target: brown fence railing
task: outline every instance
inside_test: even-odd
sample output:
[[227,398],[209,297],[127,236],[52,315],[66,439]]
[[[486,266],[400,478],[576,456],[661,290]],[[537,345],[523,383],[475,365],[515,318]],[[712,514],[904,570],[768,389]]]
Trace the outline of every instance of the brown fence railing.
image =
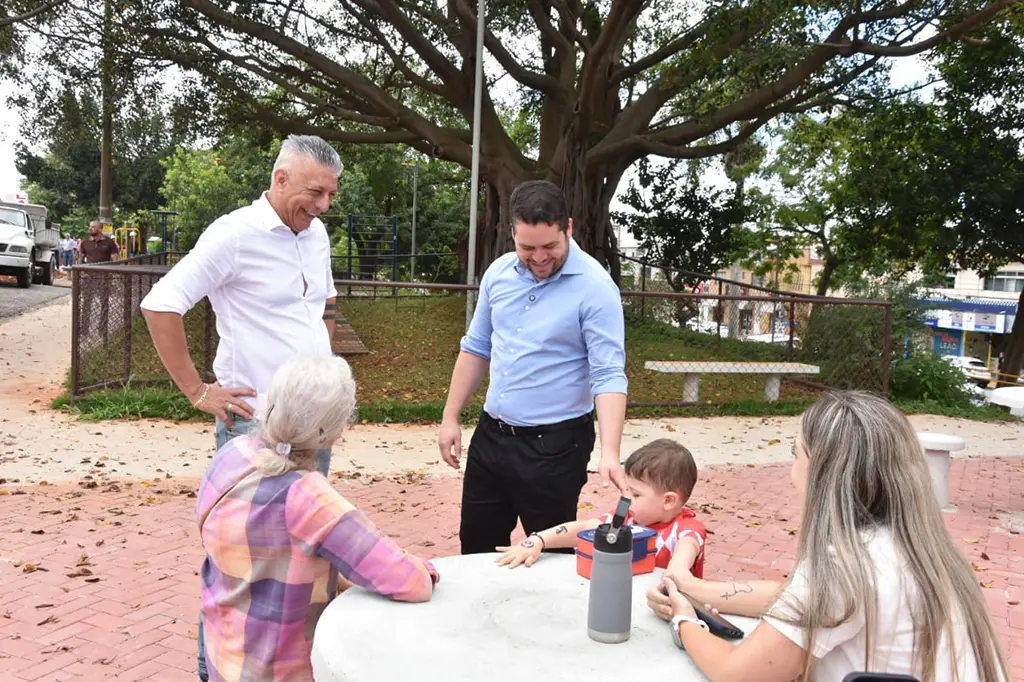
[[[72,289],[71,392],[73,398],[93,390],[121,387],[128,383],[141,384],[170,381],[154,347],[139,305],[155,283],[169,270],[180,254],[160,253],[104,264],[74,266],[71,271]],[[184,317],[189,351],[201,375],[208,380],[213,380],[212,368],[217,342],[214,314],[208,300],[204,299]]]
[[[887,393],[892,349],[892,308],[885,302],[794,295],[776,296],[767,291],[736,295],[622,291],[627,326],[626,343],[631,405],[685,405],[811,397],[823,387],[854,388]],[[470,285],[337,280],[339,314],[371,352],[348,357],[360,382],[361,402],[387,401],[442,404],[465,325],[466,292],[477,289]],[[169,267],[165,264],[123,263],[73,267],[72,394],[77,397],[94,389],[169,380],[152,344],[138,304]],[[189,351],[200,373],[210,379],[217,340],[213,311],[205,300],[185,317]]]

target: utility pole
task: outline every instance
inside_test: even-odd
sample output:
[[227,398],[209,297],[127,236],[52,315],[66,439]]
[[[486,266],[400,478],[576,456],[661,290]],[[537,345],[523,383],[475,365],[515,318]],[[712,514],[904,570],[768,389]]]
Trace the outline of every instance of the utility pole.
[[112,232],[113,221],[112,208],[112,151],[114,95],[113,90],[113,69],[112,0],[104,0],[104,14],[102,44],[101,72],[102,128],[100,189],[99,206],[99,219],[104,226],[104,231],[108,229]]
[[[478,208],[480,153],[481,149],[481,112],[483,77],[483,56],[486,0],[478,0],[477,15],[476,53],[473,118],[472,133],[473,144],[472,148],[470,214],[467,257],[467,285],[476,285],[476,274],[477,212]],[[475,291],[467,291],[465,326],[467,330],[472,320],[475,306]]]

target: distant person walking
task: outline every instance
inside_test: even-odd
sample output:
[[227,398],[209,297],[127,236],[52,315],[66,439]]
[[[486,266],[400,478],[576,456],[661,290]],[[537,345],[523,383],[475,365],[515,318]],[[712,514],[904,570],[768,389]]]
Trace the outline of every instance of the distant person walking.
[[[155,284],[141,304],[156,349],[171,378],[195,407],[216,417],[215,441],[217,449],[254,428],[253,411],[265,396],[272,376],[286,361],[298,355],[330,357],[336,292],[331,266],[330,241],[319,215],[328,210],[336,193],[343,166],[337,152],[321,137],[292,135],[284,141],[273,169],[270,189],[255,202],[217,219],[205,230],[192,250]],[[184,314],[206,296],[215,311],[219,341],[213,367],[215,382],[204,382],[189,354],[183,321]],[[199,676],[207,679],[202,621],[199,630]],[[329,469],[331,451],[329,446],[318,453],[317,469],[326,476]]]
[[59,245],[61,260],[61,264],[62,268],[67,268],[72,266],[77,250],[78,242],[72,238],[70,234],[65,234]]

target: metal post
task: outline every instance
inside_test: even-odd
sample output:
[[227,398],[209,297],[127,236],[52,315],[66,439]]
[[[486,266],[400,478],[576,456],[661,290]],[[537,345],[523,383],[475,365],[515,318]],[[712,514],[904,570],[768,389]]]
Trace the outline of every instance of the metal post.
[[[354,215],[350,212],[347,217],[348,218],[347,229],[347,259],[348,263],[347,270],[347,279],[351,281],[353,279],[352,262],[353,253],[352,251],[353,241],[352,237],[354,224]],[[351,297],[351,286],[348,286],[348,296]]]
[[204,358],[203,377],[212,373],[212,368],[214,355],[213,348],[213,331],[215,327],[215,314],[208,297],[205,302],[204,337]]
[[789,359],[792,359],[794,341],[795,321],[795,302],[790,300],[789,307],[789,318],[788,322],[789,326],[789,337],[788,341]]
[[[480,147],[481,133],[480,129],[483,75],[483,53],[485,10],[485,0],[478,0],[477,19],[476,52],[473,123],[472,128],[473,137],[471,175],[470,217],[467,256],[467,284],[472,285],[476,284],[476,258],[477,220],[479,185]],[[466,313],[465,323],[467,330],[472,320],[475,301],[475,292],[467,290]]]
[[132,287],[131,282],[133,278],[127,273],[122,273],[121,277],[123,281],[123,314],[125,341],[125,363],[124,372],[126,385],[131,380],[132,372],[132,339],[133,333],[132,316],[133,304]]
[[412,218],[411,241],[411,264],[410,281],[415,281],[416,263],[416,239],[417,217],[417,203],[418,181],[418,161],[414,166],[414,180],[413,197]]
[[71,269],[72,289],[72,317],[71,350],[71,398],[73,403],[80,384],[80,372],[81,336],[80,332],[81,316],[80,310],[82,293],[81,270],[74,265]]
[[882,370],[882,394],[888,397],[890,386],[890,368],[892,345],[893,316],[892,303],[885,305],[885,315],[883,347]]
[[[398,216],[391,216],[392,230],[392,252],[391,256],[392,264],[392,280],[393,282],[397,281],[397,263],[398,241]],[[397,298],[397,288],[392,288],[392,296]]]
[[[647,264],[645,259],[641,263],[641,293],[646,293],[646,284]],[[646,296],[641,296],[641,320],[645,319],[646,307]]]

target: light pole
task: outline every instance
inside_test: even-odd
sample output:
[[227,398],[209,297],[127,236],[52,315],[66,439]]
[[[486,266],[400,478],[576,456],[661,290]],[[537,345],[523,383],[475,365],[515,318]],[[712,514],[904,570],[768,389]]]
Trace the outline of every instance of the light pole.
[[[467,255],[467,285],[475,284],[476,247],[480,152],[480,129],[483,71],[483,55],[485,8],[485,0],[478,0],[474,102],[472,133],[473,141],[472,151],[470,216]],[[466,328],[468,329],[473,317],[475,292],[467,290],[466,313]]]
[[412,167],[414,171],[413,204],[412,209],[411,251],[411,266],[410,281],[415,281],[416,232],[417,220],[417,202],[418,180],[418,162],[411,164],[403,162],[404,167]]

